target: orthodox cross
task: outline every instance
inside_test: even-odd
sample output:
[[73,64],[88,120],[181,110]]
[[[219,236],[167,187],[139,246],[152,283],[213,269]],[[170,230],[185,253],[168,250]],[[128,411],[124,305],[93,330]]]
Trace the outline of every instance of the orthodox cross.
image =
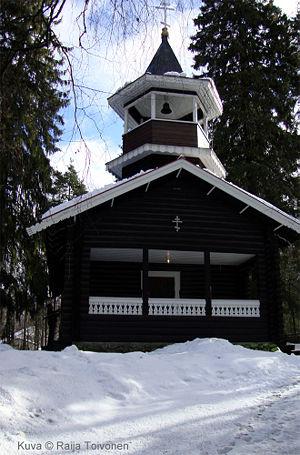
[[160,23],[166,27],[170,27],[171,26],[167,24],[167,11],[174,11],[175,9],[171,7],[169,2],[165,0],[162,0],[160,4],[160,6],[157,6],[154,8],[159,9],[164,11],[164,21]]
[[174,227],[177,232],[182,228],[178,225],[184,222],[181,220],[180,219],[177,215],[173,221],[172,219],[172,223],[175,223],[175,226]]

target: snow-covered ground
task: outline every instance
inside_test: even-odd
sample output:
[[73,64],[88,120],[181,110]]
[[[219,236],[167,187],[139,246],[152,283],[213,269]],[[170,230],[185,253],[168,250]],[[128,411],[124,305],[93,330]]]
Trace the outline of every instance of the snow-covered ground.
[[300,407],[299,403],[300,377],[300,357],[286,355],[280,352],[271,353],[249,350],[220,339],[198,339],[191,342],[177,344],[149,353],[136,352],[124,354],[82,352],[73,346],[61,352],[29,351],[18,351],[0,343],[0,455],[23,454],[65,454],[77,452],[81,454],[125,454],[148,455],[172,454],[183,455],[217,455],[221,454],[240,455],[295,455],[300,453]]

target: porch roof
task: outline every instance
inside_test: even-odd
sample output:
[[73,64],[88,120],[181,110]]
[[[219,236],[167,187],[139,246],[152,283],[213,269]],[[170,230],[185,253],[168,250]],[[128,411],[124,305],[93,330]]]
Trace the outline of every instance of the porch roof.
[[63,220],[70,218],[113,199],[139,187],[150,183],[175,171],[184,170],[206,182],[211,185],[211,191],[216,188],[233,197],[241,201],[246,206],[240,211],[241,215],[249,206],[278,223],[277,229],[282,226],[289,228],[299,234],[300,232],[300,220],[284,212],[275,206],[262,199],[219,177],[206,169],[203,169],[181,158],[177,160],[154,170],[143,172],[134,176],[85,194],[52,208],[43,214],[41,221],[32,226],[27,229],[28,234],[32,235],[49,227]]
[[[172,265],[176,264],[203,265],[205,261],[204,258],[204,254],[202,251],[180,250],[149,249],[149,263],[161,264],[160,263],[165,264],[167,257]],[[143,249],[139,248],[97,248],[93,247],[90,252],[90,261],[113,262],[143,263]],[[212,252],[210,254],[210,265],[240,265],[255,257],[255,254],[236,253]]]

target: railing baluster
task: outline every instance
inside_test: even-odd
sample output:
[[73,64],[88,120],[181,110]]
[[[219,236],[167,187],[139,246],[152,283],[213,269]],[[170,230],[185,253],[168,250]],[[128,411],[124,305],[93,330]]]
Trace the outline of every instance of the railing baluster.
[[[194,317],[199,316],[205,316],[205,299],[149,299],[149,316],[190,316]],[[142,299],[138,298],[90,297],[89,306],[89,314],[104,314],[127,315],[142,315]],[[232,300],[212,299],[212,316],[225,317],[260,317],[260,304],[259,300]]]
[[212,316],[237,317],[260,317],[260,300],[240,300],[212,299]]

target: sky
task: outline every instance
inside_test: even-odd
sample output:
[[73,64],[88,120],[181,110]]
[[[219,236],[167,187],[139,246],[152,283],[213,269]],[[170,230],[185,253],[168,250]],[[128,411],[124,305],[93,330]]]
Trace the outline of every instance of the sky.
[[[74,81],[82,87],[77,89],[77,119],[82,136],[74,128],[74,105],[73,100],[63,114],[65,123],[64,130],[59,146],[61,151],[56,153],[51,159],[52,166],[63,172],[71,162],[75,167],[79,176],[85,183],[89,191],[115,181],[114,177],[105,170],[105,163],[121,154],[121,149],[123,126],[122,122],[108,105],[107,98],[127,82],[134,80],[143,74],[160,44],[162,12],[153,8],[153,20],[147,23],[147,28],[141,27],[134,36],[120,37],[114,42],[108,40],[108,30],[99,28],[89,32],[83,36],[82,41],[85,50],[79,49],[78,42],[80,33],[79,24],[82,17],[77,20],[82,10],[83,0],[68,0],[64,9],[61,23],[57,27],[57,32],[63,44],[73,48],[71,55]],[[184,71],[189,77],[196,72],[192,69],[193,59],[193,54],[187,50],[190,43],[190,36],[194,34],[193,18],[197,16],[199,10],[190,8],[180,11],[172,11],[168,12],[169,32],[169,41]],[[297,6],[297,0],[274,0],[275,5],[280,7],[287,15],[295,14]],[[158,0],[152,3],[158,5]],[[86,87],[94,89],[89,91]]]

